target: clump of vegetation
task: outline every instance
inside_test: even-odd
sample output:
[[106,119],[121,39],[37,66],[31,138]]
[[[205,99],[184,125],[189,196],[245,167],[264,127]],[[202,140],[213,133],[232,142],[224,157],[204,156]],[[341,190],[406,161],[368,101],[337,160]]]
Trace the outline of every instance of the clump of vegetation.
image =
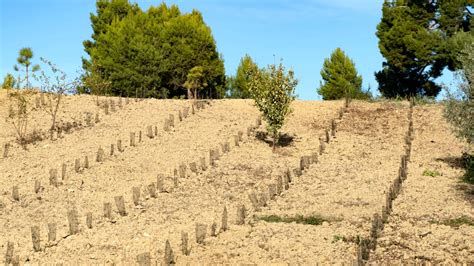
[[340,241],[347,242],[348,242],[348,241],[345,236],[338,235],[334,235],[333,238],[332,243],[335,243]]
[[445,114],[446,119],[450,122],[456,135],[460,138],[466,140],[468,144],[465,160],[466,173],[464,176],[464,180],[470,183],[474,183],[474,162],[472,154],[472,146],[474,142],[474,36],[466,36],[469,39],[468,44],[458,57],[462,65],[463,70],[458,72],[458,75],[461,81],[457,95],[448,91],[448,95],[446,103]]
[[15,87],[16,83],[15,78],[9,72],[4,78],[4,80],[2,84],[2,88],[5,89],[9,90]]
[[272,146],[274,151],[280,135],[280,130],[284,124],[286,118],[291,112],[290,104],[295,100],[295,89],[298,82],[294,77],[294,72],[290,70],[286,72],[285,68],[281,62],[278,66],[274,65],[269,65],[267,68],[261,69],[255,66],[250,70],[250,80],[248,86],[250,94],[254,100],[257,107],[263,115],[263,119],[267,122],[267,131],[273,137]]
[[467,216],[462,216],[457,218],[444,220],[442,221],[431,221],[431,223],[438,224],[440,224],[456,228],[458,228],[463,225],[474,226],[474,219],[471,218]]
[[439,176],[442,174],[440,173],[436,170],[434,170],[426,169],[425,171],[424,169],[423,176],[427,176],[434,177]]
[[[33,57],[33,52],[31,48],[22,48],[19,52],[19,57],[17,58],[17,62],[22,66],[24,67],[24,70],[22,70],[25,74],[25,82],[26,80],[25,88],[28,88],[27,89],[31,87],[31,85],[29,81],[29,76],[30,72],[35,72],[39,70],[40,69],[39,65],[33,65],[31,69],[29,68],[32,64],[31,60]],[[20,71],[20,69],[16,64],[14,67],[15,72],[16,71]],[[22,82],[18,79],[18,83]]]
[[307,216],[299,215],[292,217],[283,217],[275,215],[269,215],[267,216],[263,216],[257,217],[257,220],[259,220],[272,223],[294,223],[301,224],[316,225],[320,225],[324,222],[329,221],[329,219],[327,219],[321,216],[317,215]]
[[323,100],[334,100],[348,97],[352,99],[371,99],[370,91],[362,91],[362,77],[357,72],[354,62],[346,55],[342,49],[338,48],[333,51],[330,57],[324,60],[323,68],[321,71],[322,81],[318,90],[318,94],[322,95]]

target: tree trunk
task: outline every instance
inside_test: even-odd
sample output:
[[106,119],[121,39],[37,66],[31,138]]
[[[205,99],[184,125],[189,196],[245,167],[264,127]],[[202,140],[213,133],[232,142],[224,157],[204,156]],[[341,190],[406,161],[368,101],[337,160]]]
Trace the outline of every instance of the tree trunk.
[[279,132],[275,132],[273,135],[272,146],[272,151],[274,152],[276,151],[276,147],[279,137]]
[[28,70],[28,64],[26,67],[26,89],[30,88],[29,87],[29,83]]

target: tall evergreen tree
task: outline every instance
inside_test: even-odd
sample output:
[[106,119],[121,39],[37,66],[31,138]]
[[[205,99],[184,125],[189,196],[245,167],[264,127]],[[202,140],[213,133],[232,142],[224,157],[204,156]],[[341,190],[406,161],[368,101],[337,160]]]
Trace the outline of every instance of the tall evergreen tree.
[[218,53],[215,42],[210,29],[204,22],[201,13],[195,10],[188,14],[182,14],[176,5],[168,6],[163,3],[156,7],[151,7],[144,13],[138,6],[129,4],[127,0],[99,0],[97,4],[97,15],[90,15],[94,31],[92,39],[83,43],[91,59],[84,62],[85,71],[90,71],[92,62],[100,67],[105,79],[111,82],[111,94],[116,95],[147,97],[179,97],[187,94],[185,85],[190,70],[199,65],[203,70],[203,82],[208,84],[204,95],[208,97],[222,97],[225,84],[225,80],[223,60]]
[[[140,10],[137,4],[130,4],[128,0],[96,0],[96,14],[90,13],[91,24],[93,32],[92,37],[91,35],[92,40],[85,40],[83,43],[85,52],[90,56],[92,51],[96,46],[96,42],[99,36],[106,33],[113,22],[121,20],[130,14],[134,14]],[[91,64],[93,63],[89,60],[82,58],[84,70],[89,70]]]
[[246,99],[251,98],[251,96],[248,88],[248,84],[250,80],[250,70],[257,66],[253,61],[251,57],[247,53],[241,60],[236,72],[235,76],[230,78],[231,82],[230,86],[229,86],[227,91],[228,97],[233,98],[241,98]]
[[436,1],[414,0],[385,0],[382,10],[383,14],[381,21],[377,27],[377,36],[379,40],[379,48],[386,60],[383,64],[383,69],[375,74],[379,85],[379,91],[386,97],[423,95],[430,96],[436,96],[441,89],[433,80],[442,75],[443,68],[447,67],[452,70],[456,69],[457,64],[456,47],[460,45],[450,40],[458,31],[470,31],[470,20],[472,15],[470,9],[474,0],[442,0]]
[[187,75],[193,67],[200,66],[203,68],[204,78],[203,80],[208,86],[205,92],[205,96],[215,98],[222,98],[225,84],[225,78],[223,60],[217,52],[216,45],[210,29],[204,22],[202,15],[199,11],[193,9],[192,13],[178,16],[170,19],[165,25],[161,31],[160,38],[162,41],[161,47],[163,55],[163,65],[164,71],[163,76],[163,85],[172,91],[172,95],[184,95],[186,92],[184,85],[187,79]]
[[346,55],[342,49],[338,48],[333,51],[330,57],[325,59],[321,73],[320,71],[323,80],[320,85],[318,92],[323,98],[323,100],[332,100],[344,98],[345,96],[349,96],[352,98],[366,98],[364,93],[361,89],[362,85],[362,77],[358,74],[353,61]]

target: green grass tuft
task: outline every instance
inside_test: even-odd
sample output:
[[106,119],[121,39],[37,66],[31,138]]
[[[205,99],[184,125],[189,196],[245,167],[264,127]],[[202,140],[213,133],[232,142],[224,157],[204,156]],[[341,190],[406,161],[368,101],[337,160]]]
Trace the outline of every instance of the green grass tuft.
[[442,174],[440,173],[436,170],[431,170],[427,169],[423,172],[423,176],[429,176],[434,177],[439,176]]
[[463,225],[474,226],[474,219],[471,218],[467,216],[462,216],[457,218],[445,220],[440,222],[438,221],[431,221],[431,222],[436,224],[440,224],[456,228],[458,228]]
[[316,215],[306,216],[299,215],[292,217],[282,217],[275,215],[269,215],[267,216],[263,216],[257,217],[257,220],[259,220],[272,223],[292,223],[294,222],[298,224],[319,225],[326,221],[330,220],[322,217],[323,216]]

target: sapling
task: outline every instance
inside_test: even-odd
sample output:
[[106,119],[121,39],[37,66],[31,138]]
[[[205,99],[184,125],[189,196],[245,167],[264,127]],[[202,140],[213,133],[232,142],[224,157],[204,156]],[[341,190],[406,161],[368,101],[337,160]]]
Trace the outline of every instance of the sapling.
[[251,96],[254,100],[257,107],[260,111],[267,124],[266,128],[268,133],[273,137],[272,147],[274,152],[279,138],[279,132],[284,124],[286,118],[291,112],[290,104],[295,98],[295,88],[298,84],[298,80],[294,78],[294,72],[290,69],[287,73],[282,63],[277,66],[273,64],[263,69],[259,69],[255,66],[249,70],[250,80],[248,86],[249,91]]
[[25,91],[15,90],[8,95],[10,102],[9,111],[7,120],[12,124],[15,130],[17,136],[17,140],[24,149],[28,141],[27,138],[27,132],[29,116],[30,108],[29,109],[30,101],[30,97],[31,91]]
[[58,68],[55,64],[43,58],[40,58],[42,62],[46,64],[50,67],[53,77],[48,76],[43,70],[40,75],[36,77],[41,84],[41,91],[46,94],[47,100],[44,109],[51,117],[50,137],[53,139],[53,134],[56,129],[57,119],[57,115],[60,109],[63,98],[66,94],[72,92],[77,87],[79,83],[78,78],[72,81],[68,81],[66,73]]

